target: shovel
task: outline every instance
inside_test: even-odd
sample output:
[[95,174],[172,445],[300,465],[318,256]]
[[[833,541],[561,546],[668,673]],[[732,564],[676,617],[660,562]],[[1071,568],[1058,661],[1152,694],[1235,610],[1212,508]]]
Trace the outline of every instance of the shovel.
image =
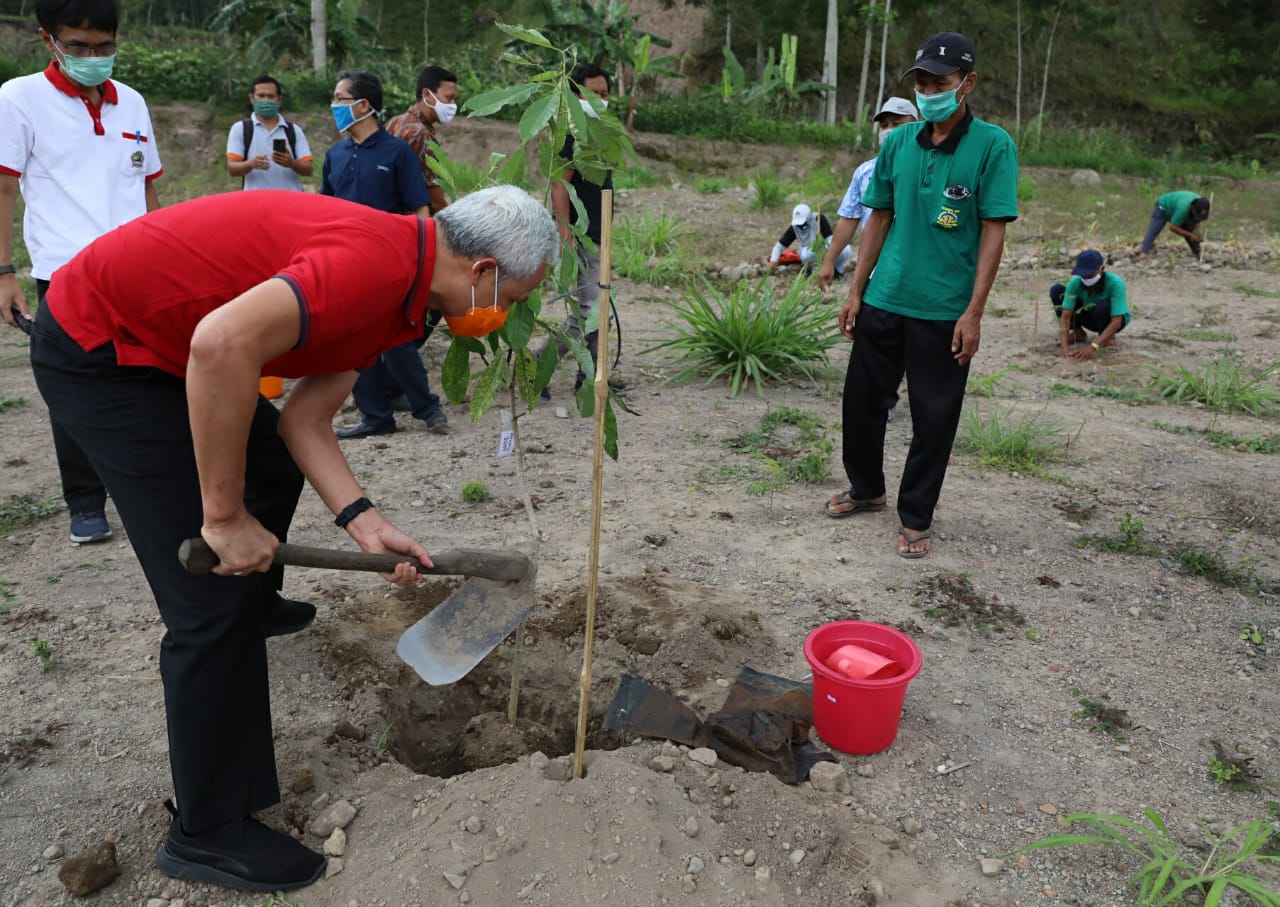
[[[434,575],[463,575],[469,577],[447,599],[403,633],[397,645],[397,654],[426,682],[435,686],[453,683],[468,673],[515,629],[537,607],[533,592],[534,570],[525,554],[512,550],[464,549],[448,549],[431,555],[432,569],[415,563],[418,572]],[[415,560],[407,556],[327,549],[281,543],[272,562],[278,565],[391,573],[398,564]],[[201,537],[184,540],[179,549],[179,562],[193,575],[207,574],[218,564],[218,557]]]

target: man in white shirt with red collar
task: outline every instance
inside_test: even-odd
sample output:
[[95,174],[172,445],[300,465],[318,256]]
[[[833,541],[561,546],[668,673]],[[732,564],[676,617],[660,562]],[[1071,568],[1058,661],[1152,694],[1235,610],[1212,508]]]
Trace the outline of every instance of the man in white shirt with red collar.
[[[37,0],[38,33],[53,59],[45,71],[7,81],[0,91],[0,229],[0,315],[9,326],[26,327],[31,314],[13,262],[14,219],[19,191],[26,203],[22,234],[31,260],[38,301],[42,302],[53,274],[94,239],[160,205],[152,182],[163,173],[148,108],[140,93],[110,78],[115,57],[118,16],[116,0]],[[71,540],[80,543],[104,541],[112,535],[105,514],[106,489],[81,450],[55,421],[52,426],[65,500],[71,515]]]

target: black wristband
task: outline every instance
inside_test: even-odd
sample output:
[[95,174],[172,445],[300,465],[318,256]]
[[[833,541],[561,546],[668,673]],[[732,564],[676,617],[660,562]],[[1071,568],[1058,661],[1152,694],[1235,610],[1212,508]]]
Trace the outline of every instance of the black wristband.
[[349,523],[359,515],[371,509],[375,509],[375,505],[366,497],[361,497],[349,505],[339,512],[334,521],[335,525],[341,529],[345,529]]

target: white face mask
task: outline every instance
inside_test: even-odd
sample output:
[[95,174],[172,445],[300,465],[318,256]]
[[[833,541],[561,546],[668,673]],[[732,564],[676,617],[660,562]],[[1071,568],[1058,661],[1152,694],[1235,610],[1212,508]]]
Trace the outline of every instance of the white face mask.
[[428,101],[425,94],[421,100],[426,106],[430,107],[434,110],[441,125],[447,125],[455,118],[458,108],[457,103],[446,103],[438,100],[434,103]]
[[1082,277],[1081,280],[1086,287],[1092,287],[1096,285],[1101,281],[1103,276],[1101,272],[1091,277]]
[[[586,98],[579,98],[580,105],[588,117],[599,119],[599,115]],[[607,102],[601,102],[603,106],[607,106]]]
[[882,145],[886,137],[892,130],[892,128],[885,129],[879,129],[877,136],[877,145]]

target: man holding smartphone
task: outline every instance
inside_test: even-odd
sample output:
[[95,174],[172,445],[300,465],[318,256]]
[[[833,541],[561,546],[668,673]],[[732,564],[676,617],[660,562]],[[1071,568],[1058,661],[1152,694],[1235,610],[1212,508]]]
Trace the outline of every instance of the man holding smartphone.
[[250,95],[253,114],[231,126],[226,151],[228,173],[234,177],[242,177],[244,190],[275,189],[302,191],[300,176],[311,176],[313,169],[312,156],[304,133],[297,124],[286,121],[281,114],[282,90],[278,81],[268,75],[260,75],[253,82]]

